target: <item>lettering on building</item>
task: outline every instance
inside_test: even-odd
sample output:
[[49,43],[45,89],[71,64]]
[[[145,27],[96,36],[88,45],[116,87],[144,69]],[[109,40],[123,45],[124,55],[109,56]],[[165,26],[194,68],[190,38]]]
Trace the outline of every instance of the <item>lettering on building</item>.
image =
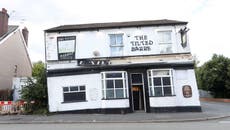
[[90,59],[79,59],[78,62],[78,66],[96,66],[105,65],[109,65],[110,63],[110,61],[108,60],[104,60]]
[[134,40],[132,41],[130,41],[131,46],[131,50],[132,52],[139,51],[151,51],[151,48],[153,44],[153,41],[148,39],[148,36],[146,35],[136,35],[135,37],[134,35]]

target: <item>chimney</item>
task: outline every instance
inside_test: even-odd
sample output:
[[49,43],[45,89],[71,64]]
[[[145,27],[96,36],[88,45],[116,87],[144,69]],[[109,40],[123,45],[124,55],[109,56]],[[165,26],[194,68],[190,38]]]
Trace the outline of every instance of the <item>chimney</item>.
[[27,28],[25,26],[23,30],[22,28],[22,32],[25,42],[26,42],[26,46],[28,46],[28,36],[29,32]]
[[3,7],[1,12],[0,10],[0,37],[4,35],[6,32],[7,34],[8,28],[8,21],[9,15],[7,14],[7,10],[4,8]]

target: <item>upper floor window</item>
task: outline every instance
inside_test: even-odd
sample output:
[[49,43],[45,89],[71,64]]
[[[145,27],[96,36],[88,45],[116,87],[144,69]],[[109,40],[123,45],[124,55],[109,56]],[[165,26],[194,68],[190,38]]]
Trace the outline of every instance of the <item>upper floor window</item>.
[[147,71],[148,75],[149,94],[149,96],[170,96],[174,94],[172,78],[172,70],[170,69],[161,69],[157,70],[153,69]]
[[102,86],[103,99],[116,99],[127,98],[128,96],[127,83],[126,72],[121,71],[118,71],[114,72],[102,72],[101,74],[102,78],[102,82],[103,88]]
[[57,37],[57,42],[58,46],[57,44],[58,50],[58,59],[61,60],[70,60],[75,59],[75,54],[76,40],[76,36],[63,36],[61,37]]
[[158,36],[158,42],[160,49],[160,53],[172,53],[172,31],[170,30],[166,30],[162,31],[159,31],[157,32]]
[[110,46],[111,56],[121,56],[123,53],[123,34],[111,34],[109,35],[110,39]]

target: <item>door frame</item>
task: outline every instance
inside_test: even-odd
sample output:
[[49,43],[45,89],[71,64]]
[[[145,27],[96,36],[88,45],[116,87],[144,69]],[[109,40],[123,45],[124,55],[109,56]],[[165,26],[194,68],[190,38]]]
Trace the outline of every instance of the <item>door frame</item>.
[[[129,73],[130,75],[129,74],[130,80],[131,93],[132,99],[132,104],[131,102],[132,106],[132,110],[135,111],[134,108],[134,102],[133,93],[132,89],[133,85],[142,85],[142,90],[143,96],[142,94],[143,98],[143,103],[144,101],[143,105],[145,113],[146,111],[146,98],[145,93],[144,78],[144,73],[140,72],[133,72]],[[133,84],[132,81],[132,74],[141,74],[142,79],[142,83],[140,84]]]

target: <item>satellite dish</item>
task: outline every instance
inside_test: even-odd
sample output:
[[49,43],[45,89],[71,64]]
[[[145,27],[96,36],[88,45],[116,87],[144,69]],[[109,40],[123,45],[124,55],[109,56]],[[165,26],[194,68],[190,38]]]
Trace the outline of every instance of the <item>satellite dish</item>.
[[99,50],[98,52],[97,50],[93,52],[93,54],[95,57],[100,56]]

